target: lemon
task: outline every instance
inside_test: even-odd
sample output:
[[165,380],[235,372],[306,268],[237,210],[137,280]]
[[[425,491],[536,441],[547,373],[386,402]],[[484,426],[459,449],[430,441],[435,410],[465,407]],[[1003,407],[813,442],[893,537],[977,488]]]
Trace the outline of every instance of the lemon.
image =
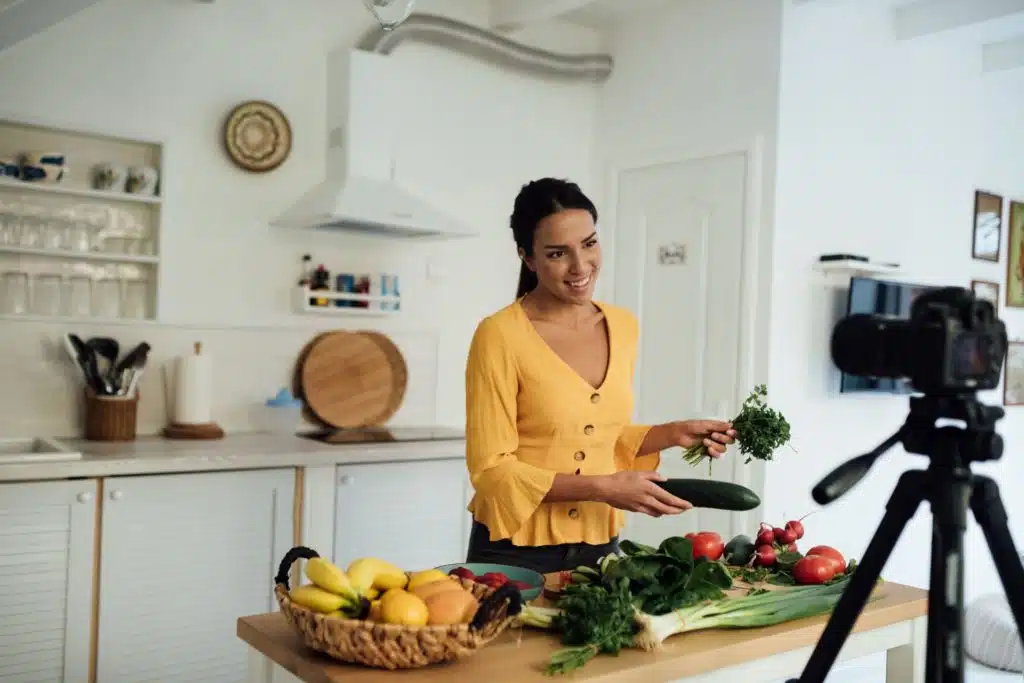
[[429,611],[425,601],[416,595],[402,589],[395,588],[386,591],[380,600],[380,616],[382,621],[386,623],[410,626],[422,626],[427,624],[429,617]]

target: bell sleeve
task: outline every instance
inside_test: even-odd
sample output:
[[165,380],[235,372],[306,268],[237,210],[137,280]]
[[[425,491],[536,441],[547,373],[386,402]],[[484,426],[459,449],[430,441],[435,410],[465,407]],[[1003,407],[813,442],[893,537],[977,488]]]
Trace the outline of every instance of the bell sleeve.
[[509,539],[538,508],[553,485],[556,473],[520,461],[515,454],[519,445],[517,418],[518,375],[513,355],[497,322],[489,318],[481,322],[473,336],[466,365],[466,455],[468,471],[475,494],[471,508],[474,518],[488,527],[492,540]]

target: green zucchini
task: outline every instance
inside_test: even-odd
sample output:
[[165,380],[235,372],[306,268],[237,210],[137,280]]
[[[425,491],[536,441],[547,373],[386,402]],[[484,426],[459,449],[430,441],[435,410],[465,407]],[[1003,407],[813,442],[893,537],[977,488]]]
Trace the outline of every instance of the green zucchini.
[[746,511],[758,507],[761,503],[759,496],[753,491],[743,486],[728,482],[715,481],[703,479],[690,479],[676,478],[656,483],[671,494],[686,501],[699,508],[711,508],[736,511]]

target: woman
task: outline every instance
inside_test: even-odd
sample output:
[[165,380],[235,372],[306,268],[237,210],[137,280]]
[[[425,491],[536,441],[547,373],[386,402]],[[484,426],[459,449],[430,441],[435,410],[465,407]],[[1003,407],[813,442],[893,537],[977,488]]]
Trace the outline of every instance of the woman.
[[516,301],[480,322],[472,340],[466,371],[467,413],[467,463],[475,493],[469,507],[474,519],[467,561],[509,564],[548,573],[593,563],[617,548],[625,510],[656,516],[679,514],[692,506],[658,487],[660,450],[703,442],[717,458],[735,438],[730,423],[710,420],[682,421],[652,426],[629,424],[633,410],[632,385],[638,338],[638,322],[627,309],[591,300],[601,265],[601,247],[596,233],[597,209],[576,184],[548,177],[525,185],[516,199],[510,223],[522,264]]

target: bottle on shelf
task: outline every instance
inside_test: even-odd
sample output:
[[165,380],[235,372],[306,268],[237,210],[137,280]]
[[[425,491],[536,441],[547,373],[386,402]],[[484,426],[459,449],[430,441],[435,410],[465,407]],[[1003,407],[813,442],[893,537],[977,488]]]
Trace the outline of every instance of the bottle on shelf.
[[[312,291],[330,291],[330,273],[326,269],[321,263],[312,274],[309,289]],[[330,305],[330,299],[322,297],[314,297],[310,297],[310,305],[321,307],[325,307]]]

